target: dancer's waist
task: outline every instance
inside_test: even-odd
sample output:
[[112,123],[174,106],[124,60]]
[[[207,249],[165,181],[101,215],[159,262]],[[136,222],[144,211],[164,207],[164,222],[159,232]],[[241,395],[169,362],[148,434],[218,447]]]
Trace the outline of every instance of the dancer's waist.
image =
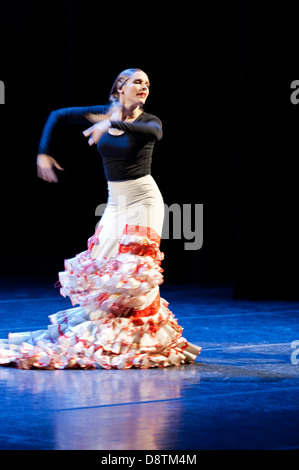
[[150,174],[133,180],[118,181],[108,182],[108,190],[109,196],[108,203],[115,205],[125,205],[142,202],[148,199],[152,201],[158,201],[163,204],[163,200],[161,194],[157,185],[155,181]]

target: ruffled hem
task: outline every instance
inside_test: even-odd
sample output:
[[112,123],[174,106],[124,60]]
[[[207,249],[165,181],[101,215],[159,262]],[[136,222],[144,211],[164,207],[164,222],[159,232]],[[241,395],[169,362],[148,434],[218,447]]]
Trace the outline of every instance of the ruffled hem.
[[47,330],[41,330],[33,332],[10,334],[6,344],[0,345],[6,349],[0,349],[0,364],[15,363],[17,367],[25,369],[33,368],[50,369],[84,368],[125,369],[133,367],[141,368],[164,367],[193,362],[201,349],[197,346],[190,344],[182,336],[182,329],[168,308],[166,300],[160,299],[159,294],[148,309],[159,309],[154,315],[145,316],[149,312],[146,308],[143,317],[139,311],[127,318],[119,317],[99,310],[91,311],[84,307],[79,307],[57,313],[49,317],[52,323]]
[[156,234],[152,239],[148,238],[154,231],[142,233],[141,227],[127,225],[120,240],[118,253],[115,257],[95,259],[91,257],[93,246],[99,244],[98,240],[102,227],[98,228],[94,236],[88,240],[88,249],[71,259],[65,260],[65,271],[59,273],[59,279],[61,286],[60,292],[62,296],[69,297],[73,305],[90,306],[125,317],[131,309],[144,308],[146,301],[146,295],[163,282],[163,270],[160,266],[164,255],[160,251]]
[[14,364],[17,368],[62,369],[76,368],[91,369],[97,368],[114,369],[165,367],[193,362],[202,349],[188,342],[182,335],[183,330],[168,307],[168,303],[160,297],[158,286],[163,282],[162,270],[160,266],[163,255],[159,250],[160,241],[157,233],[146,227],[127,226],[120,241],[118,254],[113,258],[96,260],[91,257],[92,247],[97,244],[101,226],[88,241],[88,250],[65,262],[65,271],[59,274],[62,296],[69,296],[73,305],[79,304],[78,307],[58,312],[49,317],[51,322],[47,330],[10,334],[7,340],[0,341],[0,364]]

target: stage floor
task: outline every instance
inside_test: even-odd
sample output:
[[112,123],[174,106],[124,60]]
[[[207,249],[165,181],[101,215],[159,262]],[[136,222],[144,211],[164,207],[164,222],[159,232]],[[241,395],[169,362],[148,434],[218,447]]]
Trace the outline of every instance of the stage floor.
[[[299,359],[299,302],[232,300],[232,289],[223,287],[169,286],[161,285],[161,295],[169,301],[169,306],[184,329],[184,335],[189,341],[204,347],[195,364],[164,369],[132,370],[21,370],[0,366],[0,449],[100,450],[166,450],[229,449],[299,449],[299,364],[294,363]],[[63,299],[49,280],[9,279],[0,284],[0,338],[5,338],[10,331],[24,331],[47,328],[49,314],[72,306],[68,299]],[[298,355],[291,344],[298,339]]]

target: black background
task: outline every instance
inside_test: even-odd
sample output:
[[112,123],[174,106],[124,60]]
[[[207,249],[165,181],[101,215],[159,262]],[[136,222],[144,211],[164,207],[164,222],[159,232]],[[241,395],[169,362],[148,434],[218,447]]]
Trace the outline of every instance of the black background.
[[297,1],[257,1],[205,2],[58,0],[2,3],[0,18],[0,78],[5,84],[5,105],[0,106],[1,202],[1,233],[0,276],[45,276],[56,281],[64,260],[84,250],[98,220],[95,214],[96,206],[106,201],[107,191],[101,161],[96,149],[89,147],[78,125],[64,128],[55,146],[55,157],[66,170],[59,174],[59,184],[49,184],[37,178],[35,165],[38,143],[44,124],[51,110],[63,107],[106,103],[112,82],[120,71],[129,67],[139,67],[147,73],[152,84],[146,110],[161,117],[165,138],[155,146],[152,174],[159,186],[166,204],[204,204],[203,247],[196,251],[184,251],[184,240],[162,240],[161,249],[164,253],[165,283],[227,283],[233,286],[234,298],[299,299],[298,279],[297,180],[299,106],[290,103],[291,81],[298,79],[299,6]]

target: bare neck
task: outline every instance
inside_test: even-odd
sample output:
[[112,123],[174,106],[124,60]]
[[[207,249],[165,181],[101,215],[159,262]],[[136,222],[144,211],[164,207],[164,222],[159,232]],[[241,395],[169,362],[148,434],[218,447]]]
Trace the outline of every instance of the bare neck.
[[139,117],[142,113],[142,109],[138,106],[134,108],[128,108],[124,107],[123,110],[123,119],[127,121],[133,121]]

